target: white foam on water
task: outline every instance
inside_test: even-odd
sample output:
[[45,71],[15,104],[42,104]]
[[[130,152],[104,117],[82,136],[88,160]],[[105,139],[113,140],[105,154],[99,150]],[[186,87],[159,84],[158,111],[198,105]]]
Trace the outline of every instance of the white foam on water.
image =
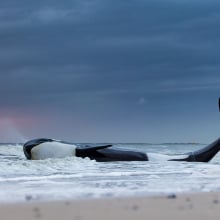
[[27,140],[22,134],[16,126],[13,120],[9,118],[7,118],[3,117],[5,118],[0,118],[0,140],[3,142],[10,142],[21,143],[27,141]]
[[[54,158],[44,160],[28,161],[23,154],[22,145],[0,145],[0,202],[10,202],[30,200],[43,200],[66,199],[96,198],[126,196],[135,196],[152,195],[168,193],[199,192],[220,190],[220,168],[220,157],[219,153],[210,163],[194,163],[166,161],[171,156],[161,155],[161,149],[168,153],[184,153],[199,148],[200,146],[177,145],[164,147],[164,145],[160,146],[146,145],[141,144],[138,148],[138,145],[130,145],[129,148],[137,149],[148,153],[151,148],[150,156],[156,158],[152,161],[130,162],[121,162],[99,163],[93,160],[74,157]],[[127,147],[127,145],[120,145],[120,147]]]
[[157,153],[147,153],[147,154],[149,161],[168,161],[174,159],[183,159],[187,157],[187,155],[168,155]]

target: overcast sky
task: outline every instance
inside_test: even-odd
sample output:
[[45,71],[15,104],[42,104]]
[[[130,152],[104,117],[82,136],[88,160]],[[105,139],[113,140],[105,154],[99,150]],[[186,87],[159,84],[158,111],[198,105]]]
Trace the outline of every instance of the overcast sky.
[[22,0],[1,0],[0,5],[0,97],[1,104],[0,113],[0,142],[11,141],[21,141],[41,137],[47,137],[77,142],[209,142],[218,137],[220,129],[220,114],[218,110],[217,102],[220,92],[220,1],[216,0],[117,0],[40,0],[36,1]]

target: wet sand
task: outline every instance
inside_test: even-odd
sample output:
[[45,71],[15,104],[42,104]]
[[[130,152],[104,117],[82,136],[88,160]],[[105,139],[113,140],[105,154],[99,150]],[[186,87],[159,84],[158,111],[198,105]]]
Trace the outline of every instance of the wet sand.
[[33,219],[62,220],[82,220],[86,219],[95,220],[99,219],[106,220],[131,220],[148,219],[152,220],[159,219],[171,219],[175,220],[192,219],[206,220],[208,219],[220,219],[220,192],[216,193],[186,194],[178,195],[180,194],[175,194],[167,196],[153,197],[116,198],[112,199],[77,200],[67,201],[37,202],[28,201],[24,203],[10,204],[4,203],[0,205],[0,220],[29,220]]

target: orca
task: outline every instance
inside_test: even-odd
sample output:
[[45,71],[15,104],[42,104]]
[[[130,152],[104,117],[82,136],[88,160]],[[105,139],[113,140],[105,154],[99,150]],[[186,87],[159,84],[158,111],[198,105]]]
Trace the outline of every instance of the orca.
[[151,153],[140,152],[133,150],[127,150],[118,148],[114,148],[113,144],[103,144],[99,145],[91,144],[87,145],[70,143],[53,139],[43,138],[35,139],[26,142],[23,146],[23,150],[25,155],[27,159],[32,160],[38,160],[50,158],[61,158],[69,156],[74,156],[84,158],[89,158],[98,162],[126,161],[139,161],[160,160],[175,161],[198,162],[208,162],[219,152],[220,148],[220,138],[215,141],[209,145],[201,149],[191,152],[185,154],[177,155],[163,155],[159,157],[155,157],[155,154]]

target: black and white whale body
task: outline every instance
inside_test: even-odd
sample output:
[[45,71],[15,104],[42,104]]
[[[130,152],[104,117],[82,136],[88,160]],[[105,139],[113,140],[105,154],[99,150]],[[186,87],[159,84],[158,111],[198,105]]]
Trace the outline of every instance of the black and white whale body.
[[[25,155],[27,159],[34,160],[44,159],[51,158],[60,158],[70,156],[74,156],[84,158],[89,158],[98,162],[124,161],[148,161],[154,159],[151,153],[147,153],[121,149],[115,148],[111,145],[78,145],[62,141],[52,139],[42,138],[31,140],[24,144],[23,149]],[[218,139],[206,147],[199,150],[192,152],[180,155],[174,155],[170,156],[166,155],[163,156],[163,160],[172,161],[202,162],[208,162],[219,152],[220,148],[220,139]]]

